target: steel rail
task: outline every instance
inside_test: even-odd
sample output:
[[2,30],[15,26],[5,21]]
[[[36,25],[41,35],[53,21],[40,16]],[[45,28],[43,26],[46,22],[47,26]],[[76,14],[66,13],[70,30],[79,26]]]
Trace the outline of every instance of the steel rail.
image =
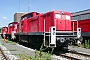
[[90,55],[85,53],[79,52],[72,50],[67,51],[70,53],[78,54],[76,55],[82,55],[88,57],[90,57]]
[[2,53],[2,56],[3,60],[8,60],[8,59],[3,52],[1,48],[0,49],[1,54],[0,52],[1,55]]
[[64,55],[60,55],[60,57],[69,59],[70,60],[82,60],[80,59],[69,56]]

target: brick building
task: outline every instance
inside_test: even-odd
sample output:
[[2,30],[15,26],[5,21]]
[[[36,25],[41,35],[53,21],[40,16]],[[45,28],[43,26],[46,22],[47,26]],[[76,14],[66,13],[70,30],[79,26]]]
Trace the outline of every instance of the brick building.
[[14,22],[19,22],[20,20],[21,16],[25,14],[24,12],[16,12],[14,15]]

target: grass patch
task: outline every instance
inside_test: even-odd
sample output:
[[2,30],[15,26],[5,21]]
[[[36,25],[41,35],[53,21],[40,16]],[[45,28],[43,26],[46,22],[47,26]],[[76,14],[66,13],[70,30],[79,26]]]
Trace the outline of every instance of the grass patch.
[[85,44],[84,42],[81,47],[85,48],[90,49],[90,38],[89,40],[85,40]]
[[11,40],[6,40],[6,43],[11,43],[12,45],[16,45],[18,43],[14,42],[10,41]]
[[16,45],[18,43],[12,42],[12,45]]
[[[79,46],[76,47],[80,47],[90,49],[90,39],[88,40],[84,40],[86,41]],[[68,45],[73,46],[75,46],[71,43]]]
[[13,42],[7,39],[6,42],[7,43],[11,43]]
[[19,60],[34,60],[33,57],[23,54],[19,54],[20,57]]
[[35,56],[36,57],[29,56],[25,54],[21,54],[18,56],[20,56],[19,60],[51,60],[51,56],[50,58],[51,55],[48,53],[44,53],[43,51],[41,56],[40,53],[40,51],[36,51]]
[[53,47],[51,52],[49,51],[46,53],[41,50],[45,50],[43,48],[43,43],[39,51],[35,49],[35,50],[34,54],[35,53],[34,57],[26,55],[27,54],[22,54],[18,55],[20,56],[20,59],[18,60],[51,60],[51,56],[53,52],[54,48]]
[[1,44],[4,45],[4,43]]
[[1,35],[0,34],[0,39],[2,39]]
[[39,60],[51,60],[51,56],[50,58],[51,55],[50,52],[47,53],[35,50],[35,55],[34,59]]

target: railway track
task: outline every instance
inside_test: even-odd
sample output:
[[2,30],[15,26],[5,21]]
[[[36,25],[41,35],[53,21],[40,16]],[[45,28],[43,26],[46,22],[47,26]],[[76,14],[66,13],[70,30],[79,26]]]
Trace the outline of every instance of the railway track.
[[0,49],[0,60],[8,60],[6,56],[4,54],[1,48]]
[[56,53],[57,56],[61,56],[59,57],[65,60],[90,60],[90,55],[85,53],[79,52],[73,50],[69,50],[64,54],[60,54]]

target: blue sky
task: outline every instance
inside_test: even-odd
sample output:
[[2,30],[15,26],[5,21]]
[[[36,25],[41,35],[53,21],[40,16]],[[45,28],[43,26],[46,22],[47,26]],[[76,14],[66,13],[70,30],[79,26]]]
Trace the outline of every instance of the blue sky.
[[[52,10],[60,10],[64,11],[75,12],[88,9],[90,8],[90,7],[89,3],[90,5],[90,0],[20,0],[20,12],[28,12],[28,6],[30,5],[30,9],[29,10],[32,11],[38,11],[36,12],[42,13]],[[9,25],[7,24],[9,23],[13,21],[14,21],[14,13],[19,11],[19,0],[0,0],[0,27],[5,26]]]

